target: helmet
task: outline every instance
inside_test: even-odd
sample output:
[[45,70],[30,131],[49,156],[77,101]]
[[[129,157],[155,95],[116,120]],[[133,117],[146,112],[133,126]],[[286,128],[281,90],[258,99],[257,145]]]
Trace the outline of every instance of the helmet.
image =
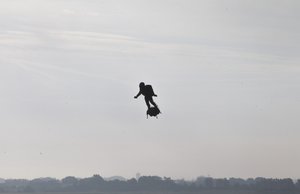
[[139,85],[140,88],[145,86],[145,83],[143,82],[142,81]]

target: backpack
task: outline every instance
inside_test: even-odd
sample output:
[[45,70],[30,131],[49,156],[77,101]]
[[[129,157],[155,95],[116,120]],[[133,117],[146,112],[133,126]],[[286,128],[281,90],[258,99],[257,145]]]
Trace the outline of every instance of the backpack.
[[154,92],[153,89],[151,85],[146,85],[144,91],[145,91],[145,95],[148,96],[154,96]]

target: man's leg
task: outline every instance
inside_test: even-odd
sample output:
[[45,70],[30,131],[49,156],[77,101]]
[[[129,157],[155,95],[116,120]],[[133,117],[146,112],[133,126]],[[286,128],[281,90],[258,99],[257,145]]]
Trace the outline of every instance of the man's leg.
[[156,103],[154,102],[152,96],[149,100],[152,105],[159,111],[160,114],[161,112]]
[[148,108],[149,110],[150,108],[149,98],[145,97],[145,101]]
[[[154,102],[152,97],[150,97],[149,100],[152,105],[156,108],[158,108],[157,104]],[[148,101],[148,103],[149,103],[149,102]]]

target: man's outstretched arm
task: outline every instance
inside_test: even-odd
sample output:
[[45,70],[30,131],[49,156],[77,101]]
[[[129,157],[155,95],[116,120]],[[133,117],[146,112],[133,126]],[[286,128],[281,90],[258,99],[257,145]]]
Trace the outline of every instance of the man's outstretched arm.
[[138,98],[141,94],[141,91],[139,91],[139,93],[135,96],[134,97],[134,98]]

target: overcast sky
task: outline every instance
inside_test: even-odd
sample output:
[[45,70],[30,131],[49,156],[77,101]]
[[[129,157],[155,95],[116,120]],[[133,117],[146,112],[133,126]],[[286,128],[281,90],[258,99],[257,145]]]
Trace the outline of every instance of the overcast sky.
[[[295,0],[112,0],[1,0],[0,15],[0,178],[33,178],[49,176],[59,178],[71,175],[83,178],[97,173],[104,177],[120,175],[131,179],[138,171],[143,175],[169,176],[173,178],[193,179],[200,175],[218,177],[282,177],[300,178],[300,119],[300,2]],[[146,119],[146,106],[142,96],[138,99],[132,98],[137,94],[139,81],[151,84],[158,96],[155,100],[163,113],[159,117]]]

